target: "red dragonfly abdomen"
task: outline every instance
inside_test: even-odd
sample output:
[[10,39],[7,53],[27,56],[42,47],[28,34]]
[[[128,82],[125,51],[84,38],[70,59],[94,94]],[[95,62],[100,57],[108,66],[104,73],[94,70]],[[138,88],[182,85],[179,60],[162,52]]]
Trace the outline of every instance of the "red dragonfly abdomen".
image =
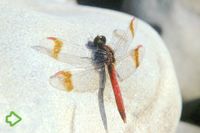
[[120,89],[117,79],[116,71],[114,65],[112,64],[108,66],[108,70],[112,86],[115,97],[115,99],[117,106],[119,112],[122,119],[123,119],[124,123],[126,123],[126,115],[124,106],[123,101],[123,100]]

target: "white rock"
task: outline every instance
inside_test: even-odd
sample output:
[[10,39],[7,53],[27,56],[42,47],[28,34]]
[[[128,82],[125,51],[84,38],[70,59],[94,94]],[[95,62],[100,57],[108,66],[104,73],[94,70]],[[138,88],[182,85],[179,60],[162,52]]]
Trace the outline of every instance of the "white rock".
[[[1,66],[0,73],[0,104],[1,112],[0,116],[6,116],[8,112],[12,110],[18,113],[22,117],[22,121],[14,128],[11,128],[7,125],[0,126],[0,132],[14,132],[19,133],[23,132],[38,133],[83,133],[104,133],[105,131],[101,119],[98,107],[97,91],[93,93],[89,92],[81,93],[74,92],[68,93],[56,90],[48,82],[49,77],[57,71],[71,67],[63,63],[61,63],[32,49],[31,46],[40,45],[42,41],[49,36],[56,36],[65,39],[65,43],[69,45],[73,45],[77,44],[84,45],[90,36],[94,37],[98,34],[104,34],[109,40],[114,29],[125,29],[129,23],[131,16],[121,13],[113,11],[79,6],[75,4],[70,4],[66,5],[61,2],[53,2],[42,5],[36,1],[28,1],[16,0],[15,2],[7,0],[8,1],[1,1],[0,7],[1,11],[0,16],[0,45],[0,62]],[[115,133],[171,133],[175,132],[180,117],[181,103],[179,89],[171,60],[168,52],[161,39],[154,30],[145,23],[137,19],[136,35],[134,40],[133,45],[142,44],[145,48],[144,60],[136,73],[119,85],[121,86],[127,115],[127,124],[123,123],[117,110],[112,90],[108,85],[106,88],[105,101],[105,105],[108,123],[108,133]],[[5,102],[8,107],[5,109]],[[83,55],[85,53],[78,53]]]

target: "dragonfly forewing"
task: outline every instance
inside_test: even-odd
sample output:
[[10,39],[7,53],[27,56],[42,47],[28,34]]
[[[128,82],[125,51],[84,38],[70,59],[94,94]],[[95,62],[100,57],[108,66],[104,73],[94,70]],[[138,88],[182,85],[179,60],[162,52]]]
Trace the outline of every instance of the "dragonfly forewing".
[[117,29],[113,31],[113,35],[112,40],[110,44],[112,45],[114,52],[115,50],[115,55],[116,59],[121,59],[125,58],[128,54],[128,51],[130,47],[134,37],[135,33],[135,21],[136,21],[134,17],[130,22],[128,28],[125,30],[123,30]]
[[[93,67],[92,61],[91,57],[85,56],[85,57],[74,54],[70,53],[70,49],[78,50],[81,49],[80,46],[74,45],[73,44],[72,48],[63,44],[63,42],[59,39],[55,37],[48,37],[48,39],[53,40],[53,43],[50,45],[46,43],[47,44],[43,44],[40,46],[33,46],[32,48],[39,52],[47,55],[61,62],[71,65],[75,67],[83,68],[90,67],[90,68]],[[63,47],[68,48],[68,52],[66,49],[63,53],[64,49],[62,52]]]

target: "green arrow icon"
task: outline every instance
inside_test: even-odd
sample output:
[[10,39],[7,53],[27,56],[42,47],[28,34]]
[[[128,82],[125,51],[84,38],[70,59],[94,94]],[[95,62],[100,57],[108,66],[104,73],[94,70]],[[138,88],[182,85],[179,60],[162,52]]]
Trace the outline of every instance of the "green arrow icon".
[[13,111],[11,111],[9,115],[6,116],[6,123],[8,123],[12,128],[14,126],[22,120],[22,118]]

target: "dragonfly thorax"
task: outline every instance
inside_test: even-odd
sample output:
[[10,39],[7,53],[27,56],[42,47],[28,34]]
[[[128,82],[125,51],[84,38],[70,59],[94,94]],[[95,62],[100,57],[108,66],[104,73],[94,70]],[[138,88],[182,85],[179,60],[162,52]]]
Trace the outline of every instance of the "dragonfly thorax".
[[111,47],[110,48],[107,44],[106,46],[106,37],[102,35],[97,35],[99,36],[96,36],[93,42],[97,49],[96,50],[94,53],[94,62],[96,65],[103,64],[110,65],[115,62],[114,52]]
[[115,59],[113,50],[107,45],[102,45],[102,47],[97,49],[94,53],[93,57],[94,55],[94,58],[93,59],[95,64],[98,65],[107,64],[105,65],[110,65],[115,62]]

